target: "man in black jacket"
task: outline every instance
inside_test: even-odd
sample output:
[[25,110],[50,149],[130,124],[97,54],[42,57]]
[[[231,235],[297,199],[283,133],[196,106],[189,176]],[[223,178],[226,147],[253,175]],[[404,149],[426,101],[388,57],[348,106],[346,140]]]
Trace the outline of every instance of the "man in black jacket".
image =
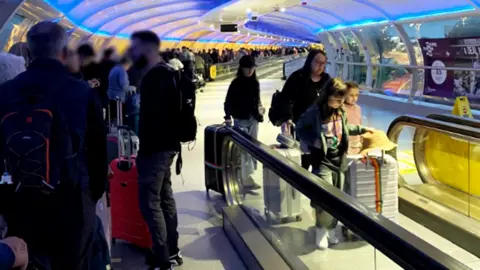
[[[71,144],[64,144],[65,149],[59,149],[63,144],[51,142],[52,148],[47,144],[47,167],[45,175],[54,175],[57,170],[61,172],[58,187],[46,195],[42,189],[20,190],[21,185],[17,183],[17,192],[10,192],[2,188],[0,198],[0,214],[4,215],[9,227],[9,235],[23,238],[28,245],[30,255],[30,261],[40,269],[66,270],[105,269],[107,265],[97,266],[99,250],[95,250],[95,241],[97,228],[96,203],[106,190],[107,172],[106,139],[102,108],[98,95],[86,83],[72,77],[62,63],[66,56],[67,34],[61,26],[55,23],[47,21],[34,25],[27,34],[28,44],[34,59],[27,71],[0,86],[0,117],[10,114],[8,110],[18,111],[22,109],[13,101],[35,100],[30,97],[42,97],[56,108],[53,118],[63,118],[68,134]],[[68,162],[59,162],[55,157],[67,149],[76,154],[69,156]],[[15,169],[18,175],[19,168],[23,168],[22,164],[10,165],[9,170]],[[0,147],[0,154],[4,159],[8,154],[7,149]],[[45,120],[30,117],[27,122],[40,122]],[[58,130],[52,130],[52,134],[58,134],[57,139],[61,135]],[[47,170],[50,162],[55,169]],[[35,174],[44,177],[39,169]],[[12,174],[13,182],[24,181],[16,179]],[[8,171],[1,163],[1,171]]]
[[176,85],[175,71],[167,65],[159,55],[160,41],[157,35],[150,31],[139,31],[131,35],[131,53],[134,61],[146,66],[148,70],[140,84],[141,105],[140,110],[139,137],[141,144],[137,161],[139,177],[139,194],[141,211],[149,227],[153,243],[153,259],[150,263],[153,269],[170,269],[175,265],[179,265],[183,263],[178,246],[177,217],[176,204],[173,195],[171,179],[171,168],[175,155],[180,151],[180,144],[177,134],[181,104],[180,92]]

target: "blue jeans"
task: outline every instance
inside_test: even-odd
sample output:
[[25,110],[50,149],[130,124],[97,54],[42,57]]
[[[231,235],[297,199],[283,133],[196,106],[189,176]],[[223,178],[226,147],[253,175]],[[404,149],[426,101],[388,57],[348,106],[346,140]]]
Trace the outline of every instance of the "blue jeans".
[[137,165],[139,176],[139,203],[142,214],[148,225],[151,235],[153,243],[153,252],[155,264],[162,265],[169,262],[169,257],[178,253],[178,234],[177,230],[178,224],[176,204],[173,194],[171,179],[171,166],[176,153],[169,151],[167,152],[161,152],[150,155],[145,155],[140,152],[137,161]]
[[[250,177],[256,169],[257,165],[257,161],[251,157],[248,153],[243,153],[241,157],[242,162],[242,178],[244,186],[250,186],[254,184]],[[239,119],[234,119],[234,125],[242,130],[251,136],[256,139],[258,138],[258,121],[251,117],[251,118],[247,120]]]

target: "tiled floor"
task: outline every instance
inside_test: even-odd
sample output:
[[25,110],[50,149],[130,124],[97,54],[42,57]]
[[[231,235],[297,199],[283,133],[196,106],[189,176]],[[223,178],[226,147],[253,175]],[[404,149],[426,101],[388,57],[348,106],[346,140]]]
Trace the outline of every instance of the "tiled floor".
[[[211,192],[211,198],[206,197],[204,185],[204,166],[203,159],[204,147],[203,128],[209,125],[221,123],[223,119],[223,102],[230,82],[214,82],[208,84],[204,92],[198,95],[197,106],[197,115],[201,124],[195,147],[189,152],[185,146],[183,154],[184,164],[182,176],[173,176],[173,184],[179,217],[180,246],[183,252],[185,263],[180,269],[210,270],[219,269],[241,270],[246,269],[223,232],[221,226],[220,208],[224,205],[221,199],[215,192]],[[354,269],[358,270],[369,269],[396,269],[393,263],[379,253],[375,253],[372,247],[362,242],[350,243],[341,243],[327,251],[319,251],[315,249],[313,242],[314,236],[312,228],[313,221],[308,201],[304,198],[302,215],[303,221],[274,227],[275,232],[283,242],[281,243],[311,269]],[[399,216],[399,223],[413,233],[473,268],[480,269],[480,260],[467,252],[462,250],[453,244],[404,216]],[[117,270],[137,270],[146,269],[141,253],[125,243],[118,243],[113,249],[113,256],[115,260],[113,267]],[[380,129],[387,130],[389,124],[397,115],[384,111],[380,111],[373,108],[363,108],[366,124]],[[280,80],[281,71],[261,81],[261,96],[263,104],[268,108],[274,91],[281,88],[284,82]],[[279,130],[266,121],[260,125],[259,134],[259,140],[268,145],[274,143]],[[261,191],[259,195],[250,197],[252,207],[257,209],[257,215],[261,217],[263,213],[263,197]],[[263,183],[259,178],[258,183]]]

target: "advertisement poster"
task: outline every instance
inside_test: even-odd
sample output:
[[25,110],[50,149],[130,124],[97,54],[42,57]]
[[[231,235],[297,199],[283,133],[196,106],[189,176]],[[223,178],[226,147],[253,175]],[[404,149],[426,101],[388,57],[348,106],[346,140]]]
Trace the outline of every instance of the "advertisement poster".
[[469,38],[453,38],[431,39],[420,39],[419,43],[421,47],[425,66],[440,67],[474,68],[479,69],[479,71],[449,70],[450,71],[438,69],[425,70],[425,76],[424,95],[450,98],[454,98],[458,96],[466,96],[471,99],[480,101],[480,37],[471,37]]

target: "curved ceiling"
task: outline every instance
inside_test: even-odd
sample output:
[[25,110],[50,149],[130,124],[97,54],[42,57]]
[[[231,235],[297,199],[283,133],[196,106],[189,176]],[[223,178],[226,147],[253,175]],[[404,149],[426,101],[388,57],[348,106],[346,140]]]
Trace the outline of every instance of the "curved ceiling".
[[127,37],[136,30],[148,29],[157,33],[163,40],[172,41],[190,40],[207,41],[213,37],[212,41],[251,43],[266,45],[278,43],[280,39],[260,37],[247,39],[247,34],[239,35],[238,33],[224,34],[214,29],[213,25],[204,22],[203,17],[208,13],[227,6],[240,0],[43,0],[58,10],[68,19],[80,27],[94,34],[110,36]]
[[[245,28],[265,31],[271,34],[278,35],[289,36],[305,40],[311,40],[312,36],[324,31],[332,31],[352,27],[359,27],[372,24],[418,19],[426,17],[479,10],[480,4],[480,0],[452,0],[448,1],[436,0],[305,0],[303,1],[297,1],[297,4],[292,6],[285,6],[281,9],[274,9],[270,12],[261,15],[258,21],[250,21],[245,24]],[[275,2],[283,2],[279,0]]]
[[[392,22],[438,15],[479,10],[480,0],[334,0],[168,0],[44,0],[62,12],[69,20],[95,34],[126,37],[136,30],[149,29],[156,32],[162,39],[176,41],[189,40],[225,42],[274,44],[290,42],[290,39],[300,41],[319,42],[319,32],[336,30],[352,27],[359,27],[370,24]],[[239,24],[239,33],[221,34],[217,29],[219,24],[228,22]],[[249,14],[259,14],[258,21],[249,21]]]

